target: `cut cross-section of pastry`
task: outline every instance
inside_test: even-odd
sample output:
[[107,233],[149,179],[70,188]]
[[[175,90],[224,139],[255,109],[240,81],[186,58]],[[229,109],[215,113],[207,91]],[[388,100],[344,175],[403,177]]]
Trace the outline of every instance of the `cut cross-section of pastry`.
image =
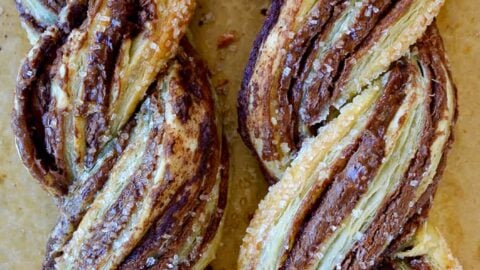
[[[24,61],[19,72],[12,124],[15,132],[18,150],[25,165],[46,190],[56,197],[60,210],[60,216],[48,242],[43,269],[204,269],[213,258],[218,245],[227,195],[228,175],[228,156],[219,118],[214,107],[215,99],[210,82],[208,70],[184,35],[195,6],[194,0],[164,1],[99,0],[95,1],[72,0],[60,4],[54,23],[41,16],[42,9],[36,9],[39,13],[30,13],[47,30],[39,34],[38,40]],[[18,6],[49,8],[50,1],[19,1]]]
[[[239,97],[239,128],[243,139],[260,161],[266,177],[273,185],[259,207],[247,230],[239,259],[240,269],[373,269],[383,266],[414,268],[415,259],[434,269],[460,268],[443,242],[432,244],[430,250],[409,246],[423,243],[420,237],[433,230],[416,231],[424,224],[439,180],[443,171],[456,117],[456,90],[450,76],[441,38],[433,20],[444,1],[321,1],[286,1],[273,1],[266,23],[254,46]],[[409,253],[401,251],[410,248],[414,251]],[[415,258],[404,254],[419,254]]]

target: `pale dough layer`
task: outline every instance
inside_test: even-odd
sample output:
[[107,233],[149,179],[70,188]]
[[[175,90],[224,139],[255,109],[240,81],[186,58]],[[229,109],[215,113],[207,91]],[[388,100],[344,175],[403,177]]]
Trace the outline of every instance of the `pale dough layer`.
[[[474,269],[480,262],[480,235],[477,227],[480,222],[480,199],[477,194],[480,190],[480,118],[474,114],[480,107],[480,74],[476,64],[480,62],[480,18],[477,14],[480,7],[479,0],[449,0],[443,10],[439,22],[452,66],[453,75],[459,90],[460,117],[456,131],[456,140],[449,157],[448,164],[435,204],[432,219],[441,230],[466,269]],[[201,0],[192,29],[192,34],[200,52],[207,61],[214,75],[214,83],[221,86],[228,80],[226,87],[219,87],[225,127],[230,144],[232,181],[226,224],[222,246],[213,265],[215,269],[235,269],[238,249],[246,226],[258,203],[266,191],[266,186],[261,177],[256,162],[244,146],[236,131],[236,98],[243,72],[253,40],[263,20],[261,10],[269,5],[267,0]],[[19,62],[29,47],[25,34],[20,27],[14,8],[14,1],[1,1],[0,6],[0,109],[0,154],[0,269],[38,269],[43,255],[46,239],[55,221],[57,213],[52,201],[31,178],[23,167],[17,156],[10,127],[10,117],[15,79]],[[217,50],[217,42],[221,34],[233,32],[237,40],[226,49]],[[206,22],[199,27],[200,20]]]

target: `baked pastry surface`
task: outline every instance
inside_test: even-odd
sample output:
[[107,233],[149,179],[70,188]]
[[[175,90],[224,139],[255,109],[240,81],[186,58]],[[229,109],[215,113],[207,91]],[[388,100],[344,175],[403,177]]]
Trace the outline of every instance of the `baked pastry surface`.
[[[57,10],[50,1],[28,1],[16,2],[34,46],[22,64],[18,77],[13,122],[17,146],[22,159],[31,173],[57,201],[61,214],[48,242],[43,269],[144,269],[149,268],[204,269],[213,258],[220,239],[220,231],[226,204],[228,173],[228,155],[214,104],[214,95],[209,79],[209,72],[184,35],[195,7],[194,1],[91,1],[75,0],[60,4]],[[21,12],[27,8],[38,12]]]
[[[449,72],[442,41],[433,20],[444,1],[273,1],[267,20],[254,46],[239,97],[239,128],[243,139],[260,161],[266,176],[273,185],[260,205],[248,229],[239,257],[239,266],[243,269],[334,269],[369,269],[381,267],[397,267],[418,268],[415,264],[436,269],[461,268],[436,231],[424,223],[443,170],[456,116],[456,91]],[[434,248],[427,248],[422,238],[432,238]],[[412,248],[413,252],[403,251]]]
[[[254,38],[265,18],[263,10],[270,4],[270,0],[232,0],[219,2],[214,0],[198,0],[201,7],[196,13],[190,25],[191,37],[196,49],[209,66],[212,72],[213,86],[228,78],[229,82],[220,98],[224,110],[223,117],[224,129],[230,141],[231,175],[229,199],[234,207],[229,206],[225,216],[223,244],[217,252],[216,260],[211,265],[213,269],[235,269],[242,236],[259,200],[267,193],[266,183],[260,175],[256,160],[236,135],[236,101],[241,78]],[[480,58],[480,45],[477,34],[480,30],[480,17],[475,15],[480,6],[480,2],[475,0],[446,1],[437,20],[437,24],[443,37],[450,62],[454,80],[458,88],[459,118],[455,126],[455,138],[434,204],[429,216],[429,222],[439,228],[455,254],[466,269],[475,269],[479,259],[477,252],[480,239],[477,228],[480,218],[476,193],[480,188],[480,183],[477,179],[477,169],[480,159],[476,154],[480,148],[480,129],[472,128],[480,125],[480,120],[476,114],[480,99],[478,73],[475,67]],[[0,170],[0,213],[2,217],[0,224],[0,269],[38,269],[44,254],[45,243],[59,213],[52,201],[24,168],[17,154],[10,124],[16,75],[21,60],[26,54],[30,46],[17,14],[14,1],[3,1],[0,5],[0,72],[2,97],[0,104],[4,111],[0,118],[5,128],[0,130],[1,143]],[[221,50],[216,49],[218,37],[234,30],[238,39],[229,47]],[[199,22],[204,20],[206,14],[213,14],[213,20],[200,26]],[[221,67],[221,72],[216,73],[215,66]]]

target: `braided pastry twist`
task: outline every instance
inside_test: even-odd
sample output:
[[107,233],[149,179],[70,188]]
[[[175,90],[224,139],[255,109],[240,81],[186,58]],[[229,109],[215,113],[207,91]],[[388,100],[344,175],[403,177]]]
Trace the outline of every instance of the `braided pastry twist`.
[[194,1],[75,0],[66,1],[17,0],[17,6],[34,46],[21,66],[18,78],[13,119],[16,142],[21,158],[31,173],[49,193],[56,197],[61,213],[48,242],[43,269],[168,269],[203,269],[214,258],[227,197],[228,158],[220,124],[214,108],[214,98],[207,68],[199,59],[190,43],[183,37],[195,7]]
[[433,21],[444,1],[439,0],[403,0],[397,1],[375,0],[277,0],[272,2],[268,17],[254,46],[239,97],[239,129],[244,141],[259,159],[266,178],[274,185],[261,203],[247,231],[239,259],[240,269],[373,269],[380,268],[447,269],[460,268],[437,231],[425,223],[438,182],[442,174],[456,116],[456,91],[450,75],[441,38]]

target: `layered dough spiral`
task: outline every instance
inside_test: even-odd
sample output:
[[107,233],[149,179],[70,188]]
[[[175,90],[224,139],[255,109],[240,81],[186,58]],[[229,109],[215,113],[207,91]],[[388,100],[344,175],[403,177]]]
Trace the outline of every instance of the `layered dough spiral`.
[[273,185],[252,219],[243,242],[238,266],[243,269],[454,269],[461,268],[436,230],[425,222],[439,180],[442,174],[456,116],[456,90],[450,75],[442,41],[433,19],[444,2],[440,0],[414,1],[354,0],[348,1],[316,0],[273,1],[265,24],[254,45],[239,97],[239,128],[243,139],[259,159],[266,177]]
[[18,77],[13,118],[13,126],[20,156],[31,173],[57,200],[60,210],[60,217],[48,241],[43,269],[204,269],[214,257],[226,203],[228,174],[228,154],[214,105],[215,99],[209,79],[209,72],[184,35],[195,8],[194,0],[165,1],[161,0],[144,1],[124,0],[73,0],[67,1],[17,0],[17,6],[34,46],[22,64]]

